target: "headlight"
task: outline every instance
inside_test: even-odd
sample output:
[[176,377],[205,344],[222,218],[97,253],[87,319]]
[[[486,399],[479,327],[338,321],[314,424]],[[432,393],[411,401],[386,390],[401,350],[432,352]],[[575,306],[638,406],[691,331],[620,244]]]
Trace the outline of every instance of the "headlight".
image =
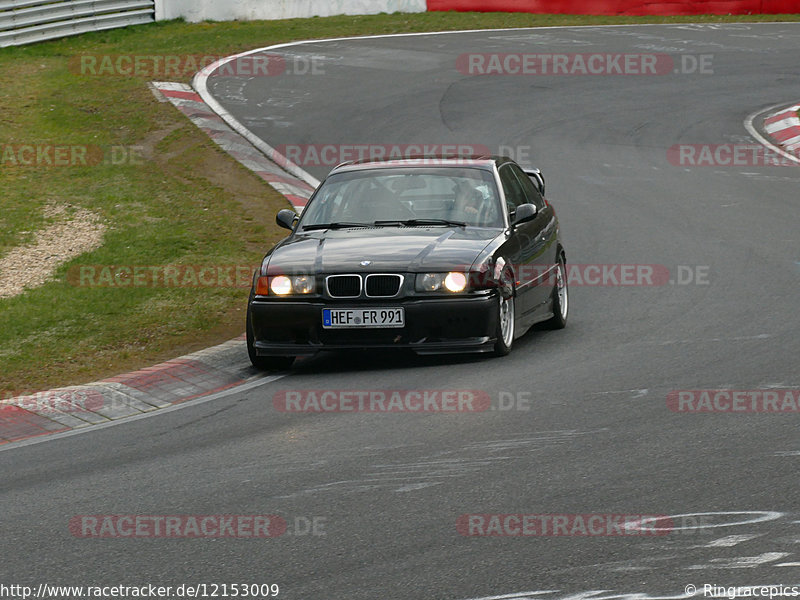
[[464,272],[450,272],[448,273],[422,273],[416,275],[415,287],[416,291],[425,292],[448,291],[454,293],[462,292],[466,289],[467,283],[467,278]]
[[462,292],[466,287],[467,279],[464,273],[458,272],[449,272],[444,279],[444,287],[451,292]]
[[295,275],[291,276],[281,275],[266,277],[259,277],[256,286],[256,295],[271,295],[280,296],[309,294],[315,292],[315,280],[313,276],[309,275]]
[[292,282],[290,278],[285,276],[280,275],[272,278],[270,282],[269,289],[275,294],[281,296],[290,294],[292,291]]
[[292,277],[292,285],[295,294],[306,294],[313,293],[315,288],[314,284],[315,280],[313,276],[303,275]]

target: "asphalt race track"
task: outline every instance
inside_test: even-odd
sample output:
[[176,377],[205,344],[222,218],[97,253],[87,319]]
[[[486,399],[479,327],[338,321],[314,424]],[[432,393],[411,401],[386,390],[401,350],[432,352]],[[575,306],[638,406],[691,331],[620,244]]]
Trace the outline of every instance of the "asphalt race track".
[[[671,281],[649,286],[571,285],[570,322],[564,331],[530,331],[506,358],[421,358],[390,354],[322,355],[297,365],[286,377],[166,414],[0,453],[0,570],[2,583],[66,585],[278,583],[281,598],[317,600],[461,600],[531,592],[525,598],[684,596],[687,585],[735,586],[800,584],[799,414],[674,412],[666,400],[673,390],[800,390],[800,247],[797,166],[680,166],[668,150],[678,145],[754,144],[743,124],[748,115],[771,105],[800,101],[800,25],[785,24],[534,29],[363,39],[306,44],[275,50],[291,65],[313,60],[320,72],[269,77],[211,77],[209,91],[240,122],[272,145],[472,144],[496,151],[503,146],[544,170],[548,195],[561,220],[569,263],[577,265],[645,264],[667,267]],[[279,515],[289,525],[286,534],[268,539],[85,539],[70,532],[69,521],[78,515],[220,515]],[[277,411],[272,398],[286,390],[410,390],[475,390],[491,397],[494,411],[463,414],[294,414]],[[657,75],[471,75],[456,68],[460,55],[471,53],[645,53],[672,56],[674,68]],[[662,535],[464,536],[456,527],[461,515],[512,513],[560,515],[666,515]],[[304,164],[319,179],[334,165]],[[702,54],[706,72],[683,72]]]

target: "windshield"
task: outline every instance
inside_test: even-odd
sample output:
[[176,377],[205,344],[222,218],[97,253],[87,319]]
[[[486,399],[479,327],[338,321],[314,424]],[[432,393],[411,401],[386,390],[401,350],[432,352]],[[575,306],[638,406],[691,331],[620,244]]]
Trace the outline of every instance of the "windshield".
[[498,195],[493,174],[483,169],[464,167],[438,167],[434,168],[385,168],[335,174],[328,178],[318,190],[303,215],[300,227],[305,228],[329,224],[410,225],[459,224],[484,227],[502,227],[503,223]]

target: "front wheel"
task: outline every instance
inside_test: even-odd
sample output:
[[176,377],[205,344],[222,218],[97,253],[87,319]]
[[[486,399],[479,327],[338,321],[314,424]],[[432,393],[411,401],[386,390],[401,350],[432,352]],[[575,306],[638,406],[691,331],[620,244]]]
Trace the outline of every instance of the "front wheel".
[[497,356],[504,356],[510,353],[513,344],[515,333],[515,300],[513,291],[513,279],[507,271],[503,276],[503,280],[499,286],[498,307],[498,320],[496,334],[496,342],[494,348],[494,354]]
[[257,355],[254,345],[254,337],[252,329],[252,323],[250,310],[248,308],[246,320],[246,340],[248,356],[252,365],[257,369],[263,371],[285,370],[291,367],[295,359],[295,356],[261,356]]
[[559,256],[558,263],[556,267],[556,279],[552,297],[552,305],[553,317],[547,321],[544,322],[544,326],[549,329],[563,329],[566,325],[569,306],[569,299],[566,268],[563,256]]

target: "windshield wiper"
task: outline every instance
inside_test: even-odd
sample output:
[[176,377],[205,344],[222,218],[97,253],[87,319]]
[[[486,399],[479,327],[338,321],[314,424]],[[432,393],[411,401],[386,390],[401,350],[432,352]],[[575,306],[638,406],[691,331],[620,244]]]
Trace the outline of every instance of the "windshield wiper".
[[307,225],[303,225],[303,230],[337,229],[356,227],[369,227],[372,225],[368,223],[346,222],[333,222],[331,223],[324,223]]
[[392,225],[394,224],[406,226],[446,225],[453,226],[465,227],[467,223],[460,221],[456,221],[444,219],[410,219],[406,220],[395,220],[375,221],[374,225]]
[[408,226],[412,227],[419,226],[440,225],[466,227],[465,222],[442,219],[410,219],[406,220],[379,220],[372,223],[348,222],[337,222],[303,225],[302,228],[305,231],[327,229],[337,229],[361,227],[376,227],[396,225]]

